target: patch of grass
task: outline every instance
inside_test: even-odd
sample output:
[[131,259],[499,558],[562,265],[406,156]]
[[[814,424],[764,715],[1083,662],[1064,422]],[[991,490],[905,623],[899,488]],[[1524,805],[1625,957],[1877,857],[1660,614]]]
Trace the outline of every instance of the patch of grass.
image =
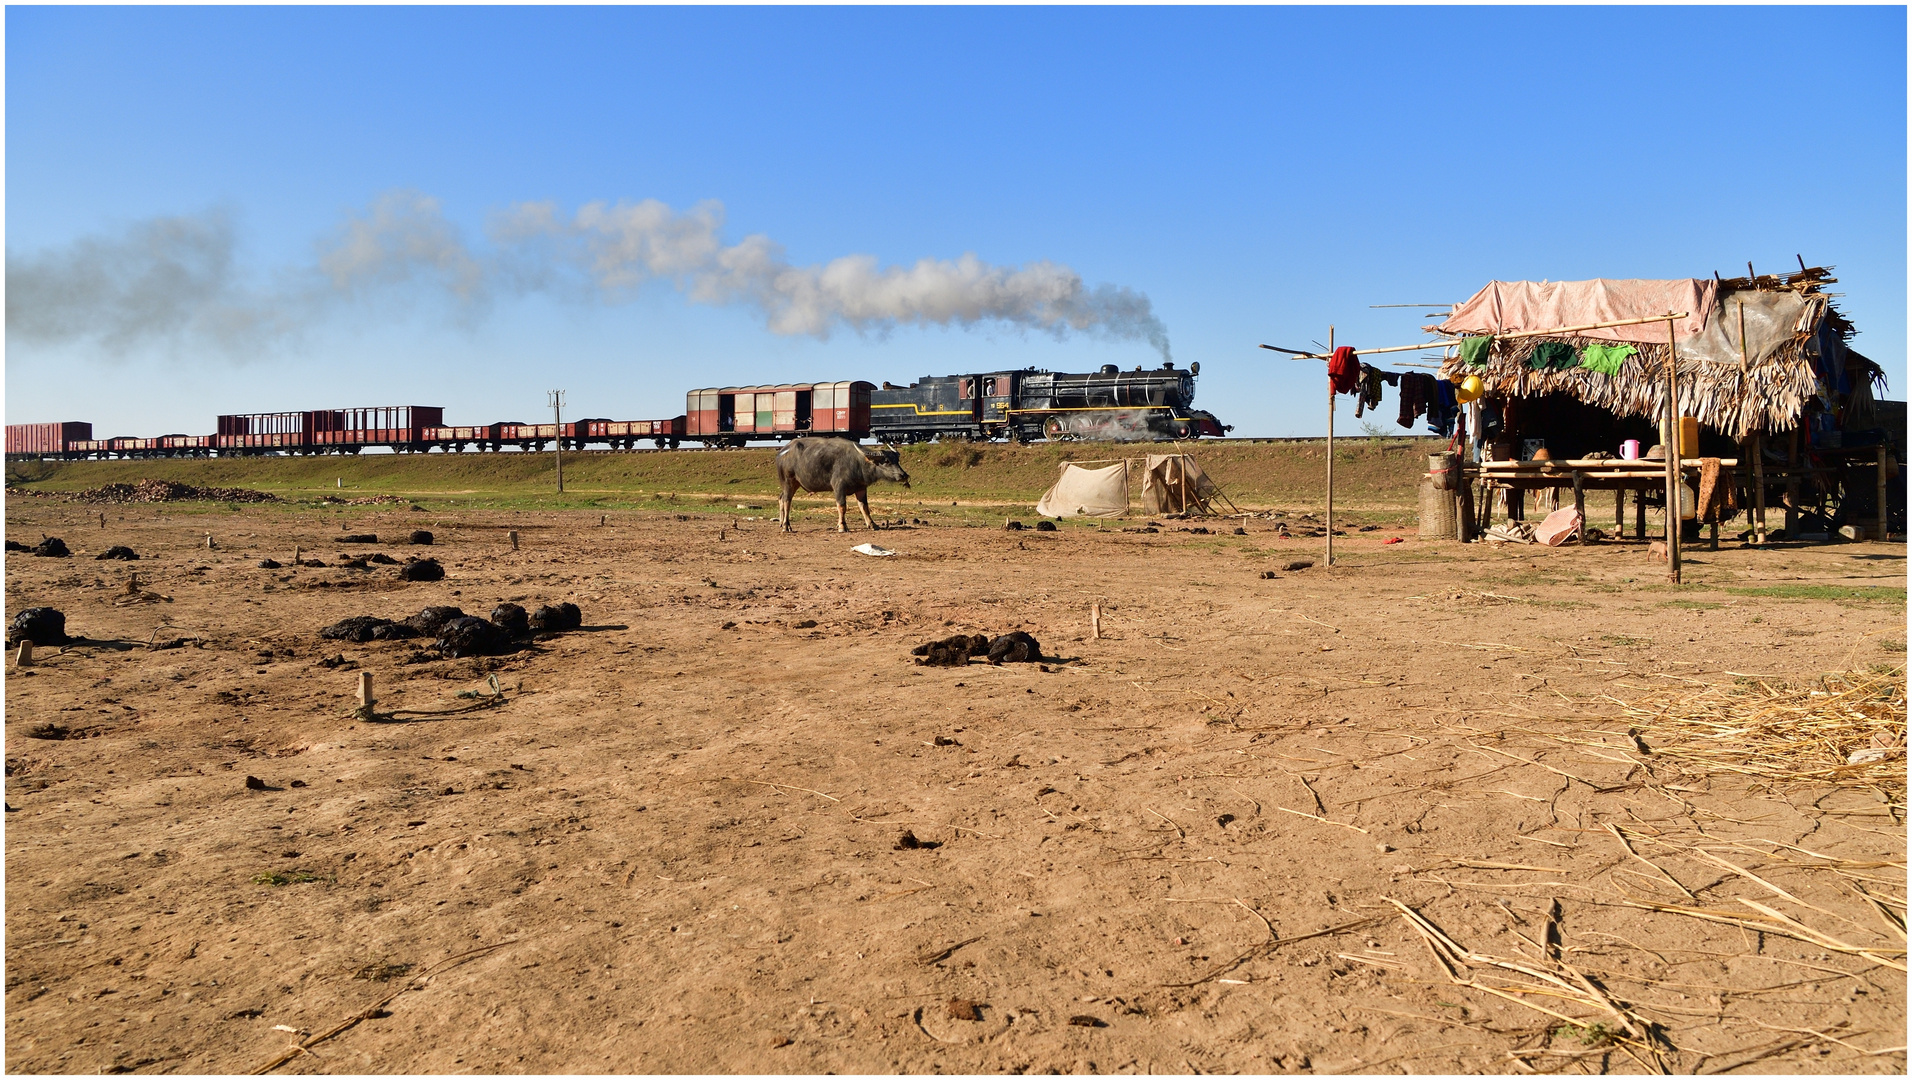
[[313,882],[321,880],[318,874],[305,870],[295,870],[288,872],[267,872],[254,875],[251,883],[276,887]]
[[1650,645],[1652,639],[1634,637],[1623,635],[1605,634],[1601,636],[1601,640],[1610,645],[1621,647],[1634,647]]
[[1748,587],[1728,587],[1723,590],[1734,595],[1799,600],[1881,602],[1905,604],[1907,596],[1907,588],[1887,586],[1844,586],[1795,584],[1787,585]]
[[1662,602],[1656,606],[1660,607],[1693,610],[1711,610],[1723,608],[1726,604],[1719,602],[1688,600],[1674,600]]
[[354,970],[351,978],[383,982],[405,974],[411,970],[414,965],[406,963],[373,962]]
[[1881,649],[1891,652],[1902,654],[1906,653],[1906,642],[1903,640],[1881,639],[1878,643]]
[[[152,477],[209,486],[250,487],[308,503],[325,496],[399,495],[434,509],[680,509],[718,494],[733,501],[775,501],[774,447],[754,447],[741,450],[566,454],[564,467],[567,491],[558,495],[550,453],[426,454],[7,463],[9,482],[50,491],[69,491]],[[1153,444],[1066,443],[1028,445],[942,443],[903,447],[902,463],[913,479],[913,491],[882,484],[873,493],[879,502],[899,506],[955,500],[999,505],[1032,504],[1054,480],[1063,461],[1103,460],[1192,450],[1204,468],[1239,505],[1321,512],[1324,448],[1317,439],[1267,443]],[[1337,445],[1337,525],[1411,521],[1426,452],[1440,441],[1401,438]],[[175,504],[168,512],[185,512],[189,504]]]
[[1605,1045],[1616,1041],[1617,1037],[1616,1033],[1602,1022],[1589,1025],[1562,1025],[1556,1028],[1553,1033],[1555,1037],[1576,1039],[1584,1045],[1591,1047]]

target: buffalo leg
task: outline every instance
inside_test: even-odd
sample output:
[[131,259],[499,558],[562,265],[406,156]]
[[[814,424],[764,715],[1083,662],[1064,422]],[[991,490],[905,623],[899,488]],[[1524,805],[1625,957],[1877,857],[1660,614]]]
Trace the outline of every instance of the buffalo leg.
[[781,530],[785,532],[793,531],[791,524],[793,493],[796,485],[790,479],[786,479],[781,483],[779,517]]
[[845,495],[838,495],[837,499],[838,517],[838,530],[841,534],[849,531],[846,520],[847,502]]
[[855,495],[859,503],[863,515],[870,530],[875,532],[877,527],[871,515],[866,491],[857,491]]

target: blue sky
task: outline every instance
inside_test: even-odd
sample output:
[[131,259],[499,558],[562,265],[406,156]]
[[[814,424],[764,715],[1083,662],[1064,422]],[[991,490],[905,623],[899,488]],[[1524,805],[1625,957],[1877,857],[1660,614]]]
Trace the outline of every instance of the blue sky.
[[[1460,301],[1492,278],[1682,277],[1836,263],[1860,350],[1884,364],[1904,397],[1906,301],[1906,15],[1904,7],[1589,8],[9,8],[6,13],[7,420],[90,419],[104,435],[210,431],[215,412],[440,403],[454,423],[535,418],[550,386],[568,389],[572,415],[674,416],[691,386],[845,378],[892,379],[1033,365],[1059,370],[1160,363],[1134,309],[1142,296],[1180,364],[1202,362],[1197,402],[1246,435],[1314,435],[1324,430],[1322,372],[1254,347],[1325,340],[1372,346],[1419,341],[1420,311],[1368,305]],[[974,256],[985,274],[1056,264],[1107,292],[1058,337],[1044,317],[924,326],[833,308],[778,328],[750,289],[855,254],[888,268]],[[737,288],[666,270],[608,280],[579,208],[656,200],[729,252],[759,234],[781,246],[771,272]],[[82,284],[137,272],[152,290],[96,318]],[[548,212],[538,243],[513,248],[494,229],[529,203]],[[163,240],[194,252],[195,286],[146,260]],[[377,222],[376,207],[406,211],[348,272],[339,263]],[[714,200],[722,218],[683,216]]]

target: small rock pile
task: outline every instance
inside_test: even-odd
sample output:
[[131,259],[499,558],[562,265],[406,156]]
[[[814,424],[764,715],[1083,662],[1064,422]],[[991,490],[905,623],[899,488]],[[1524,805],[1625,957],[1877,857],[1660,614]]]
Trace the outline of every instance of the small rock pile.
[[115,483],[77,492],[61,493],[20,492],[84,502],[123,503],[158,503],[184,501],[206,501],[264,503],[281,501],[278,496],[254,489],[206,487],[159,479],[146,479],[131,483]]

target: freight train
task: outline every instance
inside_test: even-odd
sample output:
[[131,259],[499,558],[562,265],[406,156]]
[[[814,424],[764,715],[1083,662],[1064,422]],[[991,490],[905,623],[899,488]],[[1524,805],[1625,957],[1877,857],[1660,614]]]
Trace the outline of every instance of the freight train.
[[1033,369],[923,378],[907,387],[852,381],[695,389],[686,394],[686,413],[669,419],[619,421],[594,417],[558,424],[511,421],[472,426],[445,425],[442,406],[406,406],[220,415],[211,434],[94,439],[90,422],[7,425],[5,453],[8,460],[234,456],[280,454],[352,454],[375,448],[404,453],[519,450],[540,451],[555,443],[566,449],[635,449],[641,441],[672,449],[689,440],[718,448],[818,434],[905,443],[942,439],[992,440],[1085,439],[1124,441],[1217,437],[1229,430],[1210,413],[1191,408],[1199,364],[1181,371],[1166,363],[1159,370],[1123,372],[1110,365],[1087,375]]

